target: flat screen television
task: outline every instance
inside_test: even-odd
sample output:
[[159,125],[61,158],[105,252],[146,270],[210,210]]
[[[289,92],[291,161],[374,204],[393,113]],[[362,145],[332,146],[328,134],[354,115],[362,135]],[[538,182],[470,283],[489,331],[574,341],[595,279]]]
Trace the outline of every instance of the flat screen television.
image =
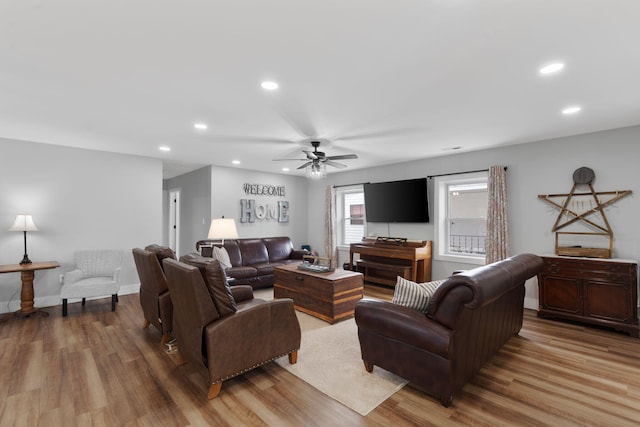
[[427,187],[427,178],[364,184],[364,193],[366,217],[366,222],[403,223],[429,223]]

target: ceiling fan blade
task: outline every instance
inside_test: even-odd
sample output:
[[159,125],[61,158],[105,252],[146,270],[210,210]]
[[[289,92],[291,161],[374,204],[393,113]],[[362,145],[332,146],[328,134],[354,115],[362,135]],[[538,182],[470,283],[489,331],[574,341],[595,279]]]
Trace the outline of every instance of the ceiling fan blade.
[[391,129],[380,131],[376,131],[365,133],[347,135],[340,137],[333,138],[334,141],[363,140],[364,139],[385,138],[405,136],[422,133],[426,131],[426,129],[422,127],[416,126],[412,126],[410,127],[406,127]]
[[306,161],[309,159],[297,159],[285,158],[281,158],[279,159],[271,159],[274,161]]
[[311,119],[302,105],[293,95],[290,94],[285,97],[276,97],[272,105],[278,114],[300,135],[305,138],[311,138],[316,135],[316,131]]
[[279,138],[264,137],[236,135],[226,135],[218,134],[220,135],[203,136],[203,138],[210,140],[213,142],[225,142],[248,143],[282,143],[293,144],[293,141]]
[[307,158],[311,160],[315,160],[319,158],[318,157],[313,151],[306,150],[302,150],[307,156]]
[[324,163],[331,166],[342,169],[347,167],[347,165],[346,165],[329,160],[326,160]]
[[311,161],[305,163],[304,164],[297,168],[298,169],[303,169],[312,164],[314,163]]
[[341,160],[352,159],[356,159],[359,157],[355,154],[349,154],[345,155],[341,155],[331,156],[326,157],[327,160]]

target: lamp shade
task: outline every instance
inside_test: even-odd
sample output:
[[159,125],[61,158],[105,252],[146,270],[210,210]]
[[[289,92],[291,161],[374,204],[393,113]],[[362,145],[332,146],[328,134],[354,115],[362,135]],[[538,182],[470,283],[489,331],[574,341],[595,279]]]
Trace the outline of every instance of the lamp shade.
[[39,231],[35,225],[33,221],[32,215],[26,214],[18,214],[15,219],[14,222],[8,231]]
[[238,234],[236,226],[234,219],[230,218],[215,218],[217,219],[212,219],[208,235],[208,239],[238,239]]

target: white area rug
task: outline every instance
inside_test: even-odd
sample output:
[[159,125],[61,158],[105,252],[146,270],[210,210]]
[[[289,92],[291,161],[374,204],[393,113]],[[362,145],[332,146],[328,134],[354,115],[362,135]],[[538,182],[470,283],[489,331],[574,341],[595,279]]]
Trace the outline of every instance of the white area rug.
[[[296,311],[302,331],[301,347],[298,353],[298,362],[291,366],[286,356],[275,361],[285,369],[322,392],[362,415],[366,415],[404,386],[407,381],[376,366],[371,374],[367,372],[362,361],[355,319],[346,320],[333,325],[303,313]],[[256,298],[268,299],[272,298],[272,290],[256,290]]]

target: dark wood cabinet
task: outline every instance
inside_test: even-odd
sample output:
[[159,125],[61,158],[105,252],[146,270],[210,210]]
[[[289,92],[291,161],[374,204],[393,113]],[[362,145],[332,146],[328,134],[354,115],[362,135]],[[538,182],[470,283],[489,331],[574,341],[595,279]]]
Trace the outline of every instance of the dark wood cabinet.
[[610,327],[637,337],[640,331],[638,319],[637,296],[637,262],[625,260],[576,258],[557,256],[543,256],[544,265],[543,270],[538,276],[539,298],[538,316],[544,318],[553,318],[564,319]]

